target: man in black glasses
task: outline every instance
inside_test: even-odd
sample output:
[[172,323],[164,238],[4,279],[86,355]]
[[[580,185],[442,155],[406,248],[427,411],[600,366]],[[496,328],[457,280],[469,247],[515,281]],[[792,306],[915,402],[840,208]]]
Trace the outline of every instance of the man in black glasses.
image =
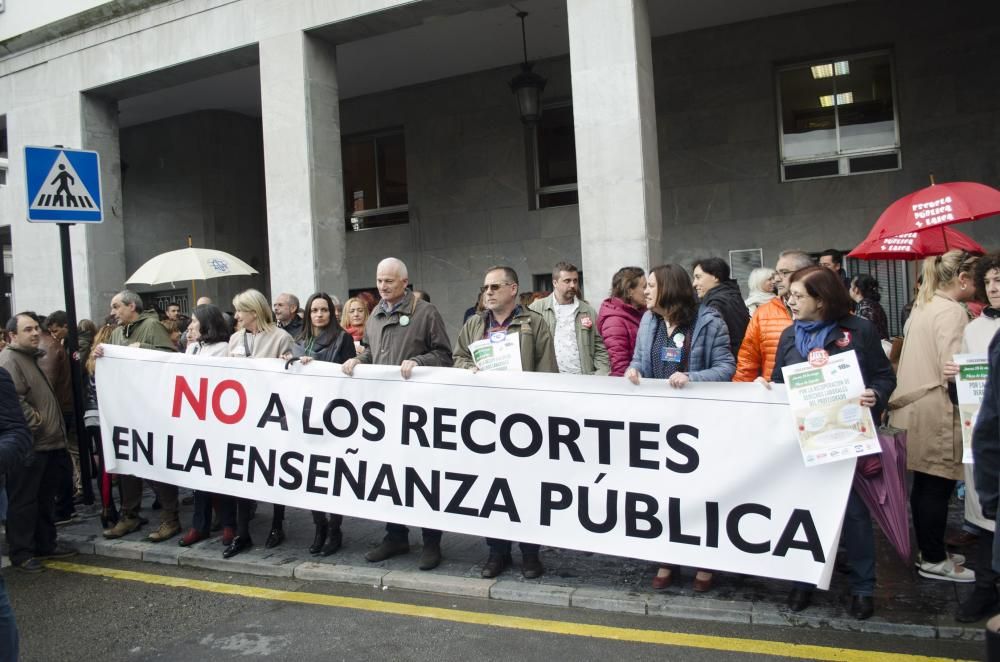
[[[497,265],[486,272],[481,290],[484,308],[482,313],[471,316],[464,325],[454,350],[454,367],[473,370],[518,370],[528,372],[559,372],[551,332],[543,317],[539,313],[518,304],[518,276],[511,267]],[[488,538],[489,556],[481,572],[483,578],[494,578],[512,563],[512,541]],[[520,546],[522,557],[522,575],[529,579],[540,577],[545,572],[539,554],[539,545],[521,542]]]
[[[376,284],[382,299],[366,321],[361,353],[342,364],[343,373],[352,375],[357,364],[399,365],[402,378],[409,379],[416,366],[452,367],[450,343],[443,319],[434,305],[414,297],[412,291],[408,290],[408,271],[405,264],[397,258],[386,258],[377,265]],[[380,545],[369,551],[364,558],[370,562],[379,562],[410,551],[408,528],[402,524],[387,523],[385,537]],[[423,528],[423,547],[418,566],[421,570],[430,570],[438,566],[442,560],[440,544],[442,531]]]

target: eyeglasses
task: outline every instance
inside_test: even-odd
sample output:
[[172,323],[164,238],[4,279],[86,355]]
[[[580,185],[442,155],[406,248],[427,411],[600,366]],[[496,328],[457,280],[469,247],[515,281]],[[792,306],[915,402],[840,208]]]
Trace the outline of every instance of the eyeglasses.
[[794,292],[790,291],[787,296],[788,300],[796,299],[794,300],[802,299],[806,299],[815,298],[810,295],[806,293],[801,294],[797,294]]
[[790,276],[795,270],[776,270],[774,274],[774,278],[782,277],[781,278]]
[[485,285],[480,288],[480,294],[487,292],[494,292],[498,291],[501,287],[511,285],[512,283],[506,281],[501,283],[493,283]]

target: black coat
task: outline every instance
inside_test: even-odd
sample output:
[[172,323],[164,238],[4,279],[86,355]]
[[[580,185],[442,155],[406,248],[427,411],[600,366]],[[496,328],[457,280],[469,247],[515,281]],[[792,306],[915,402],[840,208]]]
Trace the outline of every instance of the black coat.
[[357,355],[352,336],[339,328],[334,332],[332,323],[319,337],[315,338],[311,346],[305,338],[298,339],[293,347],[293,356],[299,357],[308,356],[318,361],[332,362],[341,364]]
[[[871,322],[855,315],[848,315],[838,321],[838,326],[828,337],[825,347],[830,356],[853,350],[857,353],[860,370],[866,387],[875,391],[878,399],[871,411],[875,424],[879,426],[885,406],[896,386],[896,376],[881,344],[878,332]],[[803,362],[807,360],[798,350],[795,345],[795,332],[794,324],[785,329],[780,338],[771,380],[776,383],[783,383],[782,367]]]
[[750,316],[737,282],[732,279],[721,282],[706,293],[702,301],[702,305],[711,307],[718,311],[726,325],[729,334],[731,351],[734,357],[738,356],[740,347],[744,338],[750,320]]
[[[981,406],[973,434],[972,445],[973,449],[975,484],[984,516],[989,519],[997,519],[998,494],[1000,494],[1000,332],[991,341],[989,348],[989,373]],[[994,545],[992,563],[994,569],[1000,567],[1000,548]]]
[[4,475],[20,467],[30,456],[33,444],[31,433],[28,429],[12,378],[6,369],[0,368],[0,490],[4,482]]

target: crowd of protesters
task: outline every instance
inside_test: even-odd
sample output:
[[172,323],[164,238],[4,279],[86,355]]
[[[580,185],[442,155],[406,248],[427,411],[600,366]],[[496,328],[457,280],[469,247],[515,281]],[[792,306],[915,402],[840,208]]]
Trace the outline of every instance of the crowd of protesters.
[[[676,389],[693,382],[782,382],[782,367],[805,361],[811,351],[856,352],[866,388],[861,400],[877,420],[909,431],[908,467],[913,473],[911,510],[918,548],[915,568],[921,577],[976,585],[955,617],[973,622],[997,609],[996,573],[991,570],[996,480],[977,495],[973,465],[964,465],[957,409],[949,388],[959,370],[952,357],[961,352],[984,353],[1000,324],[1000,255],[974,256],[956,250],[924,261],[920,287],[907,322],[897,369],[890,362],[890,334],[877,280],[868,274],[846,275],[839,252],[824,251],[817,261],[804,251],[788,250],[780,254],[773,269],[755,268],[741,289],[724,258],[705,257],[690,265],[626,266],[613,275],[609,295],[595,306],[582,297],[579,268],[565,261],[553,266],[551,293],[522,292],[516,270],[502,264],[485,269],[476,304],[467,311],[456,343],[451,343],[444,320],[426,292],[411,289],[406,264],[392,257],[379,262],[374,276],[378,300],[367,290],[342,303],[324,292],[311,293],[303,308],[297,295],[283,291],[270,302],[256,289],[237,294],[228,313],[203,296],[187,318],[174,303],[161,315],[128,289],[111,299],[111,315],[99,326],[85,320],[79,324],[85,380],[87,445],[100,458],[99,406],[93,374],[106,344],[206,356],[321,361],[337,364],[350,377],[359,364],[394,365],[407,380],[418,365],[478,369],[469,346],[477,341],[518,332],[522,371],[624,377],[640,387],[644,380],[663,380]],[[65,313],[57,311],[43,319],[26,311],[8,321],[0,361],[0,391],[11,381],[32,439],[33,461],[15,470],[0,429],[0,469],[7,468],[7,540],[12,564],[26,572],[41,572],[40,560],[74,554],[57,541],[56,524],[71,520],[81,493],[80,463],[74,431]],[[249,526],[258,506],[253,500],[195,491],[192,525],[178,540],[182,547],[198,543],[220,530],[225,559],[254,547]],[[854,488],[847,501],[842,539],[852,598],[849,613],[861,620],[874,614],[875,546],[871,515]],[[97,464],[107,539],[129,535],[147,522],[141,517],[142,478],[105,475]],[[966,567],[964,556],[948,550],[945,524],[957,481],[966,482],[966,527],[960,544],[975,545],[976,572]],[[160,523],[147,539],[160,543],[181,534],[177,486],[148,481],[156,495]],[[310,554],[334,555],[343,543],[341,514],[312,512],[315,532]],[[384,539],[365,554],[368,561],[378,562],[410,551],[409,530],[403,525],[387,522]],[[481,576],[493,578],[513,564],[511,541],[489,538]],[[430,571],[442,562],[441,531],[424,528],[418,568]],[[521,543],[521,570],[524,578],[539,578],[545,571],[538,544]],[[274,504],[265,548],[283,543],[285,506]],[[813,586],[794,584],[788,596],[788,607],[796,612],[809,607]],[[659,590],[678,580],[680,569],[664,558],[651,582]],[[710,591],[713,581],[712,569],[695,569],[694,591]],[[7,400],[0,404],[0,421],[18,415]],[[113,480],[120,489],[120,508],[109,494]]]

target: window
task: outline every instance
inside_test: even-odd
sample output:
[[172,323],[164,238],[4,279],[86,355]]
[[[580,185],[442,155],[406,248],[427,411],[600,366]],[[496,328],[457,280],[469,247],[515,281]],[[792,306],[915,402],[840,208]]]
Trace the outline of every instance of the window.
[[543,208],[578,204],[575,140],[572,106],[565,102],[557,104],[546,105],[535,131],[534,208]]
[[343,138],[342,158],[345,192],[347,230],[354,231],[408,223],[408,206],[406,160],[404,136],[401,129]]
[[783,181],[900,169],[900,150],[891,55],[887,52],[876,52],[830,59],[780,68],[777,73],[781,163]]

